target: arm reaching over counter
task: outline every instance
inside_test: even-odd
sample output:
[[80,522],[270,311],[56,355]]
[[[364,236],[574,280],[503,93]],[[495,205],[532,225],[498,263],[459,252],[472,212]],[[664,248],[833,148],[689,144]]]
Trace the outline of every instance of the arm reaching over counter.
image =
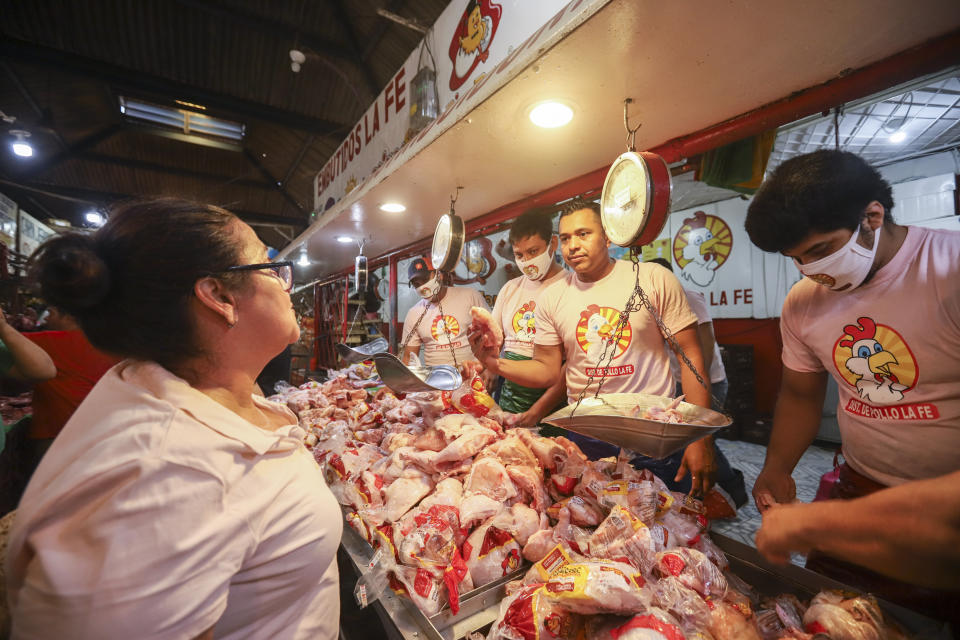
[[851,562],[899,580],[925,587],[954,590],[960,588],[960,471],[937,478],[910,482],[850,501],[832,500],[805,504],[775,505],[764,513],[762,526],[756,537],[757,548],[769,561],[788,562],[790,552],[807,552],[814,550]]

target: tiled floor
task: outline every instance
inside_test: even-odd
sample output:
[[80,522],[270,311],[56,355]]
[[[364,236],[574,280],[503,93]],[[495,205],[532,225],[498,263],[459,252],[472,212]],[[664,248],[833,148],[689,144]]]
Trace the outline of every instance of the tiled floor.
[[[834,451],[816,446],[811,446],[805,453],[792,474],[797,486],[797,498],[804,502],[812,501],[819,485],[821,475],[833,468]],[[717,440],[718,445],[730,461],[731,467],[743,471],[747,492],[749,496],[757,476],[762,468],[766,450],[766,446],[739,441]],[[747,504],[739,509],[737,518],[729,520],[715,521],[712,525],[712,530],[755,547],[754,537],[761,524],[761,517],[755,506],[751,497]],[[794,563],[803,565],[804,558],[798,555],[793,558]]]

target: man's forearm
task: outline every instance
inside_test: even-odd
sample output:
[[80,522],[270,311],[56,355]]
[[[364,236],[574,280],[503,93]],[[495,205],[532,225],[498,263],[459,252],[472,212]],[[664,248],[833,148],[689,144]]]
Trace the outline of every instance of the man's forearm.
[[822,401],[818,403],[805,402],[782,392],[776,406],[771,436],[766,455],[765,466],[789,474],[816,437],[819,430],[822,411]]
[[535,359],[529,360],[511,360],[504,358],[497,358],[490,368],[499,375],[519,385],[534,388],[549,388],[562,381],[558,370],[548,364]]
[[50,379],[56,376],[57,370],[50,356],[39,346],[20,333],[3,320],[0,324],[0,338],[6,346],[13,361],[14,365],[10,372],[12,377],[28,381],[40,381]]
[[561,381],[548,388],[540,398],[530,407],[529,411],[540,418],[544,417],[556,407],[567,395],[567,391],[563,373],[561,371]]
[[850,501],[827,501],[797,506],[796,521],[801,529],[801,546],[837,557],[902,580],[931,587],[960,588],[960,472],[945,477],[909,483]]

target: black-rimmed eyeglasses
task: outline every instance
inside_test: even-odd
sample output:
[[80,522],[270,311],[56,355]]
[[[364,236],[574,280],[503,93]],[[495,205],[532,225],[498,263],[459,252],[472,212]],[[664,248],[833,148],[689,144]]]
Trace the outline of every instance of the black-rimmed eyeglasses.
[[263,263],[233,266],[225,270],[229,272],[236,271],[252,271],[269,269],[283,284],[284,290],[288,292],[292,289],[293,283],[293,261],[279,261],[277,262]]

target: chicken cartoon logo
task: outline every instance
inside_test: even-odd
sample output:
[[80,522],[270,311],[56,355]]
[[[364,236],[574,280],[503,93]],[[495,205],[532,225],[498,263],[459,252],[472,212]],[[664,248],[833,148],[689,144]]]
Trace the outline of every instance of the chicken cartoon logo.
[[449,344],[452,338],[458,336],[460,332],[459,322],[453,316],[445,315],[442,317],[437,315],[431,327],[431,334],[435,341],[440,344]]
[[675,238],[673,251],[676,264],[680,267],[679,277],[689,282],[702,287],[709,286],[714,279],[716,270],[726,261],[732,249],[733,237],[729,226],[719,217],[708,215],[701,211],[697,211],[692,218],[686,218]]
[[834,346],[834,360],[837,371],[851,386],[855,387],[862,400],[877,405],[889,405],[901,402],[905,393],[915,386],[918,376],[918,366],[913,354],[899,333],[890,327],[877,323],[869,317],[859,317],[856,324],[845,325],[843,335]]
[[479,63],[487,61],[489,54],[489,48],[498,27],[502,10],[501,6],[489,0],[469,0],[450,44],[449,55],[453,65],[449,86],[453,92],[465,83]]
[[[618,323],[620,312],[614,308],[595,305],[590,305],[580,315],[580,320],[577,326],[576,334],[577,342],[590,361],[599,364],[605,348],[607,358],[611,358],[611,351],[608,345],[616,339],[616,328]],[[624,328],[612,356],[614,360],[622,356],[629,346],[632,338],[632,330],[628,323]]]
[[516,341],[532,343],[534,342],[536,332],[535,327],[535,311],[536,303],[532,300],[520,306],[515,313],[512,320],[512,325]]

